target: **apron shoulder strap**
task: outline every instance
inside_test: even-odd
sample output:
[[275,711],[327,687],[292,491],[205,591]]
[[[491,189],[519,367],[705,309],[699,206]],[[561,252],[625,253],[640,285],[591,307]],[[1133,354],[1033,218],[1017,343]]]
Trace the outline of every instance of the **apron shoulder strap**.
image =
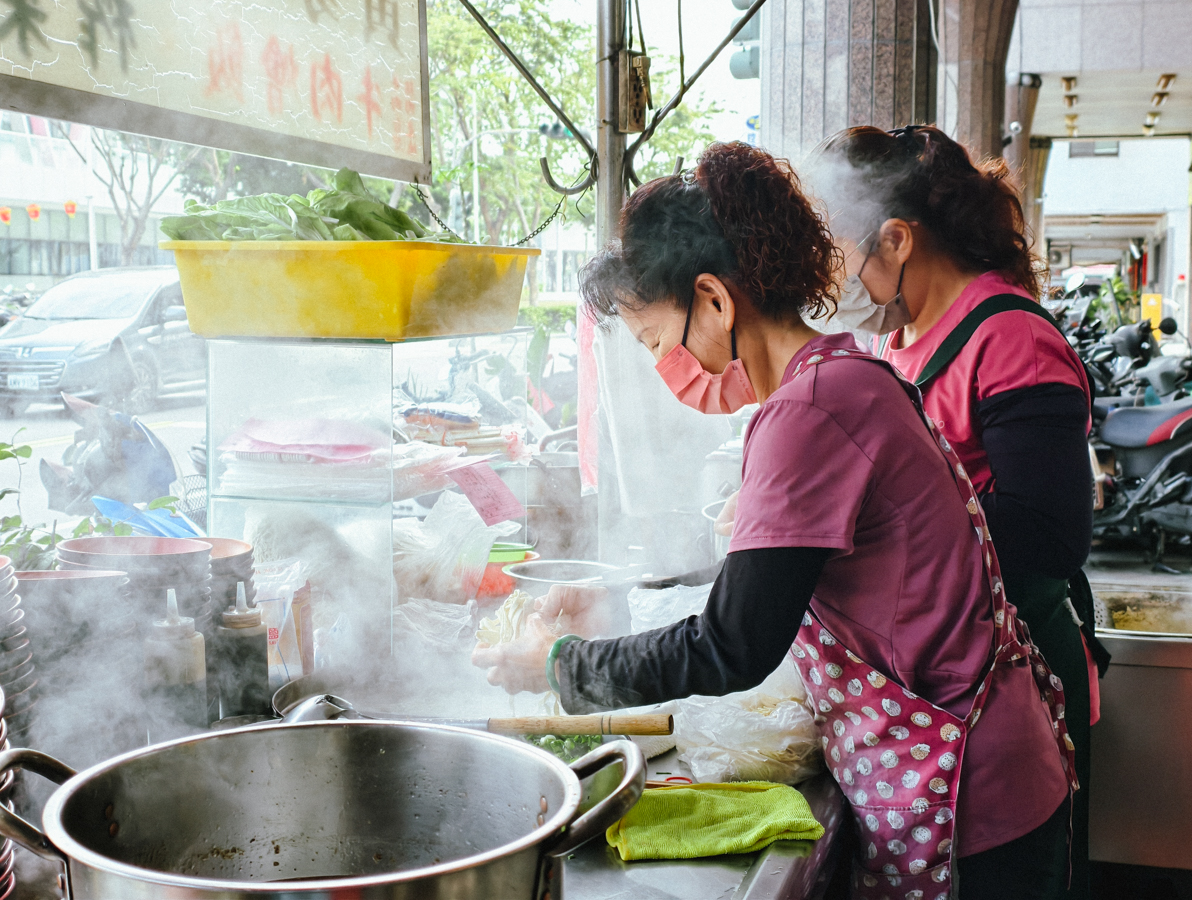
[[964,347],[980,325],[989,318],[1003,312],[1018,310],[1031,313],[1039,316],[1058,328],[1054,319],[1038,302],[1016,294],[998,294],[984,300],[968,313],[946,337],[915,380],[915,384],[922,389],[948,366]]

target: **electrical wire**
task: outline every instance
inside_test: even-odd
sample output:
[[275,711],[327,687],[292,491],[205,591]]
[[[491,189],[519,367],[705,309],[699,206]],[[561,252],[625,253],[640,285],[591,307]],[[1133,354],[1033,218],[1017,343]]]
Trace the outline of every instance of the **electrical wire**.
[[642,24],[640,6],[640,0],[633,0],[636,11],[639,41],[642,55],[647,55],[646,44],[644,38],[644,30]]

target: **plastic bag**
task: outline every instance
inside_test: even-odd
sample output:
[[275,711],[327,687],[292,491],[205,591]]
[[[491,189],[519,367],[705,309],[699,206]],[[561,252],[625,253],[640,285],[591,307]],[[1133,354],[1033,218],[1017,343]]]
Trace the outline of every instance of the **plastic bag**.
[[420,441],[412,441],[405,444],[396,444],[393,449],[393,500],[401,500],[445,489],[453,483],[446,473],[446,468],[465,452],[463,447],[444,447]]
[[441,649],[452,650],[471,649],[475,642],[474,632],[475,628],[476,602],[471,600],[465,605],[442,603],[424,599],[413,599],[395,607],[393,616],[395,633],[417,636],[424,643]]
[[301,560],[287,559],[254,567],[253,578],[256,593],[255,606],[261,610],[262,620],[267,629],[270,690],[275,690],[304,673],[295,619],[293,613],[294,593],[306,583]]
[[480,585],[493,543],[500,537],[514,534],[520,528],[515,522],[504,522],[488,527],[465,496],[451,492],[444,492],[420,526],[409,519],[395,521],[394,542],[406,549],[395,550],[393,561],[394,578],[401,598],[422,598],[441,602],[462,604],[474,598]]
[[636,588],[630,591],[628,597],[632,633],[636,634],[666,626],[702,612],[706,606],[712,584],[693,587],[679,586],[659,590]]
[[680,702],[675,717],[675,737],[680,759],[689,765],[696,782],[712,782],[760,780],[796,784],[819,771],[822,759],[819,738],[812,714],[805,704],[806,693],[797,671],[788,657],[757,689],[719,698],[693,697]]

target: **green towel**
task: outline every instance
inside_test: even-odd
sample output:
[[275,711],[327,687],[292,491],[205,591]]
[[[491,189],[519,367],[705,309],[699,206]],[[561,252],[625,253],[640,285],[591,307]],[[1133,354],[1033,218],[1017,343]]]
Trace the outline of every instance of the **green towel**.
[[796,790],[786,785],[766,782],[685,785],[647,790],[630,812],[606,831],[606,838],[624,860],[645,859],[687,859],[726,854],[755,852],[778,840],[816,840],[824,834],[824,827],[815,820],[804,797]]

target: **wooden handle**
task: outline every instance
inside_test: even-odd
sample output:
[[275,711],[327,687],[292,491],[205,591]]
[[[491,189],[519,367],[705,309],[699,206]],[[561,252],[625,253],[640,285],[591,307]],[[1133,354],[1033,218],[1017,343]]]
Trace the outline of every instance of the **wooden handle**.
[[603,735],[669,735],[673,733],[673,716],[665,714],[631,715],[546,716],[542,717],[492,718],[488,720],[488,728],[490,732],[506,734]]

